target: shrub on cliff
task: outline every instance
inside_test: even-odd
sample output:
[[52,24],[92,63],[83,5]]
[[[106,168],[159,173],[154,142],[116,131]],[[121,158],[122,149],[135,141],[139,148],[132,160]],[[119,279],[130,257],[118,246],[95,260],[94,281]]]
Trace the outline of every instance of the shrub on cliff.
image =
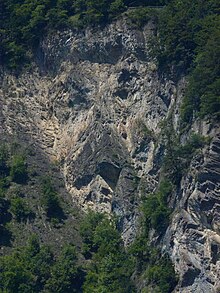
[[64,214],[63,209],[62,209],[60,200],[56,191],[52,183],[51,178],[47,177],[46,177],[42,179],[42,196],[41,201],[44,208],[46,212],[47,216],[50,220],[54,219],[61,220],[64,218]]
[[91,262],[87,269],[87,273],[83,287],[84,293],[97,292],[115,292],[119,293],[128,292],[133,292],[132,285],[130,279],[133,269],[133,264],[129,255],[125,251],[120,234],[117,230],[114,221],[110,220],[104,215],[91,212],[87,216],[83,221],[81,227],[81,234],[83,238],[83,242],[87,245],[87,257],[91,257]]
[[155,229],[156,230],[158,234],[164,233],[169,223],[169,218],[171,211],[168,206],[167,200],[169,195],[172,193],[172,184],[168,181],[162,181],[157,192],[149,195],[144,199],[142,207],[143,215],[144,219],[143,220],[145,227],[145,233],[148,233],[151,228]]
[[159,288],[159,292],[164,293],[170,293],[174,289],[177,284],[177,277],[174,270],[173,265],[171,261],[168,256],[164,256],[162,257],[161,257],[159,261],[158,261],[147,270],[145,274],[146,277],[148,282]]
[[9,160],[9,153],[8,149],[6,145],[1,145],[0,148],[0,178],[2,178],[6,177],[9,173],[8,158]]
[[20,184],[26,183],[26,182],[28,178],[28,174],[26,161],[24,157],[25,156],[19,155],[14,155],[12,158],[11,164],[10,167],[10,172],[11,180],[17,183],[22,183]]
[[13,215],[16,220],[20,222],[25,220],[32,215],[31,211],[24,199],[16,196],[10,200],[10,211]]

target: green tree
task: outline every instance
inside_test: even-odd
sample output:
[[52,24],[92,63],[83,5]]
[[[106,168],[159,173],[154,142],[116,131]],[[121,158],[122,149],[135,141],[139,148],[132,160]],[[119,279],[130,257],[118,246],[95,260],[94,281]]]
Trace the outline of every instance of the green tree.
[[174,270],[173,265],[171,261],[168,256],[164,256],[160,258],[160,259],[157,263],[151,266],[146,272],[146,277],[149,283],[150,283],[159,288],[161,293],[171,293],[177,284],[177,277]]
[[157,192],[149,195],[144,199],[142,207],[143,215],[144,228],[146,236],[148,235],[150,229],[153,228],[157,231],[158,234],[164,233],[169,223],[169,218],[171,211],[169,207],[168,206],[168,196],[172,194],[173,188],[172,184],[168,181],[167,180],[161,182],[159,188]]
[[124,1],[122,0],[117,0],[113,1],[110,5],[109,10],[110,17],[114,17],[118,15],[119,13],[124,11],[126,7],[125,8]]
[[[36,283],[39,282],[39,277],[34,270],[34,266],[36,266],[36,258],[41,252],[41,250],[38,238],[35,236],[31,236],[28,245],[19,249],[14,249],[10,255],[0,257],[0,275],[1,283],[0,287],[3,291],[14,293],[19,292],[17,293],[30,292],[39,292],[37,290]],[[44,254],[44,263],[47,259]]]
[[60,220],[64,218],[65,217],[64,214],[58,195],[53,185],[52,184],[51,178],[47,177],[42,180],[42,201],[41,199],[42,205],[43,205],[48,217],[50,220],[54,218]]
[[[84,293],[93,292],[107,292],[105,293],[115,292],[119,293],[126,292],[133,292],[132,285],[130,279],[133,268],[133,263],[129,255],[125,252],[122,240],[120,234],[116,229],[114,221],[110,220],[103,214],[97,214],[90,212],[83,222],[81,228],[81,232],[84,240],[88,246],[91,258],[91,264],[88,268],[86,278],[83,287]],[[85,232],[89,230],[89,234]]]
[[26,183],[26,182],[28,178],[27,164],[25,160],[24,156],[20,155],[14,155],[12,158],[11,164],[10,167],[10,174],[12,181],[16,182],[17,183],[22,183],[20,184]]
[[5,256],[1,256],[0,259],[0,273],[1,285],[1,289],[7,291],[5,292],[18,293],[27,293],[34,292],[33,290],[35,279],[34,275],[31,273],[24,260],[21,251],[16,251],[11,254],[12,255]]
[[96,252],[98,248],[94,240],[95,232],[95,230],[98,225],[104,218],[104,214],[96,213],[89,211],[88,213],[82,222],[80,226],[80,233],[82,237],[83,241],[83,252],[86,257],[91,257],[91,253],[94,252]]
[[46,288],[50,291],[48,292],[58,293],[79,292],[82,285],[83,275],[81,271],[77,266],[77,261],[76,250],[74,246],[72,245],[65,245],[60,256],[57,260],[56,262],[51,269],[51,275],[46,284]]
[[159,52],[158,59],[161,66],[168,64],[172,64],[175,65],[175,71],[179,68],[180,72],[190,67],[196,52],[197,44],[196,37],[201,28],[201,20],[208,15],[210,15],[215,12],[218,5],[216,0],[206,1],[197,0],[193,1],[187,0],[180,1],[176,0],[170,2],[167,6],[162,12],[159,19],[160,46],[163,50]]
[[0,178],[3,178],[9,174],[9,169],[8,165],[9,153],[8,149],[6,145],[1,145],[0,148]]
[[[219,64],[220,52],[220,16],[216,16],[215,18],[210,19],[210,17],[206,20],[203,21],[203,32],[210,32],[209,33],[208,37],[206,33],[203,34],[207,37],[205,45],[203,38],[201,41],[201,32],[198,42],[200,42],[202,47],[198,48],[199,52],[195,60],[195,67],[191,75],[189,88],[187,93],[189,103],[194,110],[191,115],[199,110],[201,117],[214,114],[215,116],[220,111],[219,90],[220,62]],[[213,27],[211,29],[209,23],[206,22],[211,19]]]
[[31,217],[31,211],[28,206],[24,199],[19,197],[15,197],[10,200],[10,211],[13,215],[17,221],[22,221],[26,220],[30,215]]

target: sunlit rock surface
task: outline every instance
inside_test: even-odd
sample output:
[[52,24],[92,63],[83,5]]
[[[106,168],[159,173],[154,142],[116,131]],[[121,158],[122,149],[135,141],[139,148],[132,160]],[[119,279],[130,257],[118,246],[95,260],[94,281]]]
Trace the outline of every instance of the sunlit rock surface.
[[[113,213],[118,216],[120,229],[126,246],[134,239],[138,226],[138,211],[141,195],[154,191],[158,184],[164,150],[160,143],[161,122],[174,110],[173,121],[174,128],[178,132],[179,110],[185,84],[184,78],[175,82],[166,76],[159,75],[156,63],[150,56],[148,45],[152,35],[155,34],[155,26],[151,22],[141,30],[132,28],[127,24],[126,20],[120,20],[103,28],[80,32],[66,31],[46,38],[39,47],[36,58],[38,67],[17,77],[1,71],[0,112],[0,133],[16,134],[19,139],[28,141],[33,148],[42,150],[54,164],[58,164],[64,175],[66,188],[71,194],[74,202],[81,208],[85,210],[91,209],[102,212]],[[219,282],[220,276],[219,260],[220,252],[219,196],[220,168],[220,137],[217,126],[214,130],[210,125],[194,124],[195,132],[213,137],[210,147],[206,146],[201,154],[194,159],[188,172],[181,182],[181,189],[176,196],[173,219],[162,242],[164,251],[168,251],[180,277],[176,292],[220,292]]]

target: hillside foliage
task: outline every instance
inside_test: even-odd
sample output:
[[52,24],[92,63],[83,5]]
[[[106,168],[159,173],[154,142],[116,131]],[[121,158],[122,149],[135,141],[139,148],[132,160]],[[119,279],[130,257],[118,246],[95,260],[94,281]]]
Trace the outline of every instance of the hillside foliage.
[[0,292],[22,293],[39,292],[63,292],[79,292],[82,282],[83,274],[81,269],[77,264],[77,256],[75,247],[70,244],[64,246],[59,256],[58,257],[54,255],[49,247],[41,244],[38,237],[36,235],[32,235],[29,240],[26,246],[14,249],[10,255],[2,256],[0,258],[0,277],[1,281],[0,288]]
[[220,55],[220,4],[218,0],[211,0],[207,1],[199,0],[192,1],[188,0],[178,1],[172,1],[161,12],[158,19],[159,33],[159,38],[155,45],[156,56],[161,70],[171,70],[173,74],[178,77],[188,74],[188,84],[181,112],[182,119],[185,124],[190,123],[192,119],[198,116],[202,118],[207,117],[214,119],[219,119],[220,103],[220,85],[219,81],[220,77],[220,65],[219,61]]

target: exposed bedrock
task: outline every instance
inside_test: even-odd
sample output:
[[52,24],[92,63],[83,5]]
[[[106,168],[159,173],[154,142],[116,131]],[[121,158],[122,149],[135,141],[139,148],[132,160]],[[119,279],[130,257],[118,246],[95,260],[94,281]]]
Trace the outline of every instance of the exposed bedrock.
[[[130,243],[136,235],[141,194],[148,194],[157,188],[164,149],[159,142],[162,121],[167,118],[173,109],[173,127],[178,131],[178,125],[181,101],[185,84],[184,77],[178,82],[171,81],[167,76],[159,76],[156,63],[150,58],[148,45],[150,37],[155,33],[155,25],[150,23],[140,30],[129,27],[125,20],[121,19],[101,29],[92,30],[88,29],[82,32],[65,31],[46,38],[39,48],[37,55],[38,66],[30,72],[22,74],[19,78],[1,71],[0,104],[0,133],[16,134],[17,138],[28,140],[34,148],[38,148],[46,154],[50,160],[59,165],[64,175],[66,188],[71,193],[73,201],[81,208],[85,210],[91,209],[118,215],[119,224],[125,244]],[[163,247],[171,256],[181,280],[175,292],[220,292],[219,286],[220,226],[219,216],[220,142],[218,128],[213,129],[208,123],[194,123],[194,131],[213,138],[210,148],[206,147],[201,154],[195,157],[187,174],[182,180],[181,189],[174,200],[176,204],[173,219],[163,240]]]
[[220,134],[215,132],[215,136],[209,148],[204,149],[202,154],[197,156],[193,161],[190,169],[187,175],[182,182],[182,191],[180,200],[172,221],[165,238],[165,246],[169,245],[172,258],[175,264],[176,270],[180,272],[180,283],[177,292],[194,292],[198,293],[203,292],[220,292],[220,223],[220,194],[219,190],[220,182]]

